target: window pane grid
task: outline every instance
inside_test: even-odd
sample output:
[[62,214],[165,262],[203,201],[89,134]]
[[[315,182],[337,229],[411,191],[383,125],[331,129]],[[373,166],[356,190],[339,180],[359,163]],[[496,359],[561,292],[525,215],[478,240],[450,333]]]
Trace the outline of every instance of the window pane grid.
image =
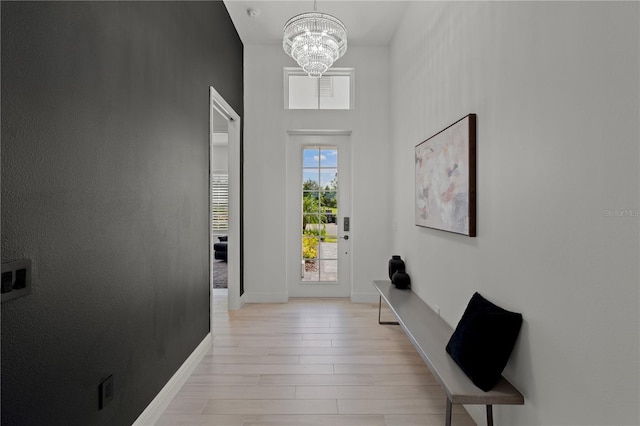
[[354,73],[353,69],[331,70],[320,78],[310,78],[300,69],[285,68],[285,97],[286,101],[285,108],[290,109],[299,109],[348,110],[353,108],[353,77]]
[[303,149],[302,216],[302,262],[304,266],[304,282],[336,282],[338,266],[337,251],[337,214],[338,210],[337,201],[337,148],[324,146],[310,146]]

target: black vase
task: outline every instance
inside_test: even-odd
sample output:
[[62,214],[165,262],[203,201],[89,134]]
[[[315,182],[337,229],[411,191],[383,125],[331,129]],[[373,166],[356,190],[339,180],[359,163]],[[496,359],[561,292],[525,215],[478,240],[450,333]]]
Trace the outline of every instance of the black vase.
[[393,274],[397,271],[405,271],[405,264],[404,262],[399,255],[392,255],[392,257],[389,261],[388,265],[389,279],[392,280]]
[[410,276],[403,270],[404,271],[397,271],[393,274],[392,279],[392,283],[399,289],[409,289],[411,286]]

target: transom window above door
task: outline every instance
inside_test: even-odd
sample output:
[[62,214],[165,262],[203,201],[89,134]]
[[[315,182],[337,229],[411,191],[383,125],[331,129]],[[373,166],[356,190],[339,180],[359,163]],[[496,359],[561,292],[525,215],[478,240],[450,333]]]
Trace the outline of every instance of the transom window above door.
[[320,78],[309,77],[301,68],[284,68],[285,109],[320,109],[331,110],[339,109],[344,110],[353,109],[354,101],[353,85],[354,68],[335,68],[328,71]]

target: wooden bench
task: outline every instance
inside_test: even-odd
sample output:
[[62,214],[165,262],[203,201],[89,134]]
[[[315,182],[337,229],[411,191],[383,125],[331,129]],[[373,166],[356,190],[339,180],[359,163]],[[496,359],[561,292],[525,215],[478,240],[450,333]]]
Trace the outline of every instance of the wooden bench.
[[[432,373],[446,392],[447,398],[445,420],[445,426],[451,426],[452,404],[480,404],[486,406],[487,426],[493,426],[493,416],[492,405],[499,404],[524,405],[524,397],[514,386],[503,377],[491,391],[486,392],[475,386],[450,356],[446,352],[445,348],[453,332],[452,328],[420,298],[410,290],[403,290],[397,289],[388,281],[374,281],[374,285],[380,294],[378,323],[383,324],[399,324],[403,329]],[[383,298],[399,322],[381,322],[380,318],[382,300]]]

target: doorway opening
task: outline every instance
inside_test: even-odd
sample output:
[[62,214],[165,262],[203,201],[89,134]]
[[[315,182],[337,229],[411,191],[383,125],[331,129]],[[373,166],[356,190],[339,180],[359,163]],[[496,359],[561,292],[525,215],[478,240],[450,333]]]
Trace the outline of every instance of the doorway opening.
[[240,143],[241,122],[239,116],[227,103],[214,88],[210,86],[210,189],[209,193],[210,207],[210,244],[209,251],[210,275],[209,280],[211,299],[210,307],[212,327],[213,327],[213,311],[240,309],[243,304],[241,292],[241,213],[240,202],[241,198]]

